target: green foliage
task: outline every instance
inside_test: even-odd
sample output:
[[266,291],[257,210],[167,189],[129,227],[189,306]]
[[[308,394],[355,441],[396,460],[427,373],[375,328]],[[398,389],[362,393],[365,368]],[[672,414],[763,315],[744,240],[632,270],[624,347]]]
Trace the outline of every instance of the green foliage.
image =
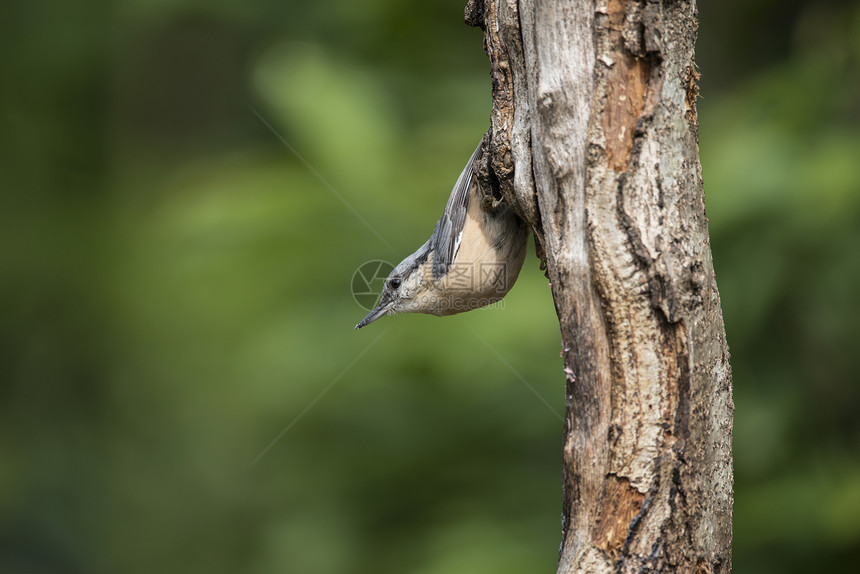
[[[0,317],[0,562],[8,572],[495,572],[553,571],[559,534],[562,380],[558,333],[550,292],[532,255],[503,307],[446,318],[402,315],[354,332],[363,312],[349,293],[352,272],[368,259],[400,260],[428,237],[451,185],[489,120],[489,79],[479,31],[461,25],[463,1],[406,4],[388,1],[303,3],[174,0],[158,2],[20,4],[0,20],[2,130],[0,138]],[[702,3],[700,140],[713,248],[736,375],[736,572],[801,572],[826,564],[831,572],[860,564],[860,484],[857,365],[860,268],[860,11],[849,5],[790,2],[784,26],[754,29],[771,47],[755,62],[740,57],[763,39],[732,29],[713,3]],[[719,3],[722,15],[738,10],[746,24],[767,15],[776,1]],[[259,113],[302,158],[295,155],[255,114]]]

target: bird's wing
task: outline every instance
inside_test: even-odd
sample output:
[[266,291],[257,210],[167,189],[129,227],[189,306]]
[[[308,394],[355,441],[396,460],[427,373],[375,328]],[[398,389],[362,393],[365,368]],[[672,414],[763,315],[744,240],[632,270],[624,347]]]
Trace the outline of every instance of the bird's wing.
[[433,265],[433,277],[437,279],[447,273],[457,253],[460,243],[470,199],[470,190],[475,181],[475,162],[480,153],[481,146],[480,142],[459,177],[453,189],[442,215],[436,225],[431,241],[431,249],[435,254]]

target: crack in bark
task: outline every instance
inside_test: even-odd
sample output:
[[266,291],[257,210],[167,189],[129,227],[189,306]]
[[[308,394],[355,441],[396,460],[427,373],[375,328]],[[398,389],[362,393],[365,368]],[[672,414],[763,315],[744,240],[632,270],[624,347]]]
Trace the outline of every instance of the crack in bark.
[[600,505],[601,509],[592,536],[592,543],[607,553],[613,560],[619,557],[627,539],[642,510],[645,496],[630,485],[629,479],[611,473],[606,480],[603,496]]
[[638,13],[638,3],[624,0],[610,0],[607,9],[608,21],[606,26],[610,42],[614,45],[617,58],[602,61],[607,68],[606,83],[608,88],[607,107],[601,115],[609,164],[612,169],[619,172],[627,170],[631,152],[636,125],[644,109],[648,89],[651,66],[644,50],[644,41],[633,40],[644,33],[644,25],[639,19],[629,17],[634,13]]

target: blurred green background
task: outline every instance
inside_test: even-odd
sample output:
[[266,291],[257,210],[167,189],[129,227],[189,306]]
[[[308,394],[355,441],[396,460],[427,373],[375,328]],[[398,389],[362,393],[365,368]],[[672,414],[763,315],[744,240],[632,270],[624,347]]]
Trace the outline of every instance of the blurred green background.
[[[558,329],[548,288],[533,255],[503,307],[452,317],[402,316],[353,331],[364,312],[349,293],[352,274],[367,259],[398,261],[428,237],[455,178],[488,123],[491,93],[480,31],[462,24],[464,0],[433,1],[82,0],[4,4],[0,11],[0,275],[0,568],[3,572],[480,573],[553,572],[560,533],[560,473],[563,390]],[[860,68],[860,9],[857,2],[708,0],[700,3],[700,142],[714,255],[735,376],[735,572],[860,572]],[[257,117],[258,113],[308,162],[309,168]]]

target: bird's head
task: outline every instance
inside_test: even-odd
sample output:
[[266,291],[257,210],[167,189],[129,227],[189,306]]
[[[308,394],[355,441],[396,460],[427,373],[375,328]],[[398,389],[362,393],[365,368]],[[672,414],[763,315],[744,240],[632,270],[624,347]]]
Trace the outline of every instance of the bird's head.
[[428,242],[396,266],[385,281],[379,301],[375,308],[360,322],[356,326],[357,330],[386,315],[404,312],[428,312],[429,307],[432,303],[431,292],[433,284],[432,277],[425,277],[425,264],[428,260],[429,248]]

